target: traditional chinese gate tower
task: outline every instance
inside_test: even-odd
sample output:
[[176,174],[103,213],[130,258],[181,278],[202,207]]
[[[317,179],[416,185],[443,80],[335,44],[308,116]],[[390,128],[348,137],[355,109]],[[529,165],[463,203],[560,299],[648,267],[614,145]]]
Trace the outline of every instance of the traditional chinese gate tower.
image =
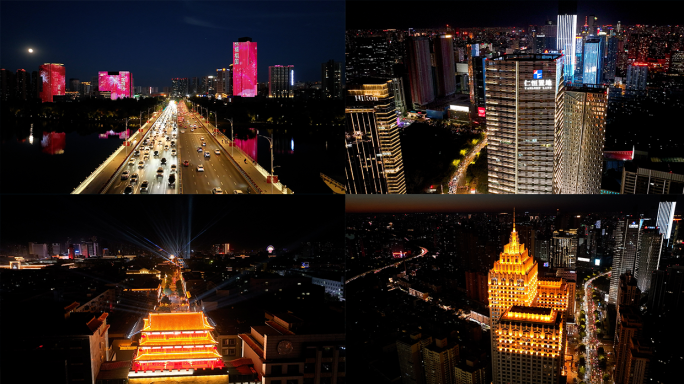
[[144,319],[144,326],[142,330],[138,349],[134,359],[130,376],[164,376],[189,375],[198,369],[208,369],[223,368],[223,362],[221,356],[217,350],[217,343],[211,332],[214,328],[210,325],[203,312],[184,312],[180,313],[150,313],[148,318]]

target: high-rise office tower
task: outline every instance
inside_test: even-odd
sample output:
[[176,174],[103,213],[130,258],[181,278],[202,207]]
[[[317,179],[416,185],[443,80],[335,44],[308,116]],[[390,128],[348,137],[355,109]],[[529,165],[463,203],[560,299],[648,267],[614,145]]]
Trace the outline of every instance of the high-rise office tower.
[[42,82],[38,71],[32,71],[31,76],[31,86],[29,94],[30,99],[38,99],[40,96],[41,91],[42,93]]
[[603,75],[604,81],[609,82],[613,82],[615,78],[617,65],[618,45],[618,36],[610,36],[607,41],[607,48],[604,62]]
[[65,95],[65,68],[63,64],[51,63],[46,63],[39,66],[40,76],[42,80],[42,91],[40,95],[42,102],[53,102],[53,96],[58,95]]
[[601,83],[604,54],[603,45],[601,39],[594,37],[588,37],[584,43],[583,72],[582,82],[585,84],[597,84]]
[[[545,24],[540,27],[540,31],[545,37],[545,43],[544,50],[553,51],[557,51],[557,26],[554,20],[547,20]],[[540,53],[545,53],[544,51]]]
[[173,78],[172,81],[172,97],[182,97],[188,94],[188,79],[186,78]]
[[348,69],[347,76],[347,82],[355,82],[359,79],[372,77],[385,79],[391,77],[393,61],[389,51],[389,41],[387,36],[363,36],[361,37],[354,37],[348,46],[347,65]]
[[197,94],[199,93],[200,85],[198,77],[192,77],[189,86],[189,94]]
[[641,291],[638,286],[637,281],[631,271],[627,271],[619,277],[617,298],[616,305],[616,310],[619,311],[622,306],[638,306],[641,295]]
[[29,98],[30,84],[30,76],[28,72],[23,69],[18,69],[15,76],[16,82],[15,87],[16,95],[16,99],[21,100],[26,100]]
[[667,167],[655,167],[658,163],[651,163],[651,166],[642,167],[637,163],[626,162],[623,168],[620,194],[680,194],[684,193],[684,175],[670,171]]
[[425,384],[425,379],[422,357],[422,349],[432,343],[432,337],[425,337],[420,333],[415,333],[396,341],[396,343],[402,384]]
[[217,80],[218,79],[214,76],[206,76],[202,77],[202,88],[205,94],[212,95],[216,94]]
[[615,232],[615,244],[609,294],[609,304],[616,304],[619,280],[619,277],[628,270],[634,272],[636,267],[639,242],[643,220],[635,220],[628,217],[619,220]]
[[662,250],[663,238],[663,234],[656,228],[642,229],[642,233],[640,237],[639,246],[638,264],[636,270],[635,277],[637,278],[639,287],[642,292],[647,292],[650,288],[652,275],[654,271],[658,269]]
[[562,120],[559,112],[564,90],[560,68],[560,54],[513,54],[486,61],[485,71],[487,80],[486,99],[486,116],[488,136],[488,184],[489,192],[499,194],[532,193],[552,193],[554,158],[554,134]]
[[98,74],[98,88],[100,92],[111,92],[110,97],[112,101],[120,98],[129,98],[134,95],[133,88],[133,78],[131,73],[127,71],[100,71]]
[[583,55],[584,45],[585,39],[584,41],[584,36],[575,36],[575,67],[574,72],[573,83],[582,83],[583,71],[583,61],[584,57]]
[[217,75],[216,77],[217,81],[216,88],[216,92],[220,94],[227,94],[228,96],[232,96],[232,65],[227,68],[221,68],[217,69]]
[[486,96],[486,88],[485,79],[486,81],[485,64],[486,58],[479,56],[472,56],[468,63],[468,73],[470,97],[470,102],[476,108],[486,110],[485,100]]
[[459,360],[459,344],[449,345],[446,337],[443,338],[435,338],[434,343],[427,346],[423,347],[423,358],[424,370],[426,377],[425,384],[434,384],[453,383],[454,379],[455,367]]
[[554,231],[552,239],[552,246],[551,263],[554,268],[575,268],[576,266],[577,253],[578,249],[578,238],[577,229],[572,229],[565,231],[562,230],[558,231]]
[[279,65],[274,66],[269,66],[269,87],[268,98],[292,98],[294,94],[294,65],[289,65],[285,66]]
[[625,374],[625,379],[624,384],[644,384],[649,383],[650,376],[649,373],[651,361],[653,357],[653,348],[648,344],[652,344],[648,341],[643,339],[632,337],[629,341],[628,347],[626,353],[625,364],[624,368]]
[[252,41],[250,37],[238,38],[238,42],[233,42],[233,93],[235,96],[250,97],[256,96],[257,92],[257,43]]
[[491,324],[493,383],[498,384],[517,382],[554,384],[561,382],[561,371],[564,361],[566,339],[565,316],[569,301],[567,285],[564,279],[555,277],[547,278],[538,276],[538,265],[523,244],[519,243],[514,224],[509,243],[504,246],[504,250],[489,273],[490,310]]
[[648,75],[648,64],[644,63],[634,63],[627,68],[626,89],[628,94],[633,94],[645,91]]
[[395,98],[395,107],[399,116],[402,116],[407,110],[407,102],[404,91],[405,88],[404,83],[404,77],[393,77],[392,80],[392,85]]
[[560,126],[555,135],[554,146],[554,187],[553,192],[557,194],[598,194],[600,190],[603,164],[603,152],[605,141],[606,112],[608,96],[605,88],[598,86],[592,85],[580,87],[567,87],[563,96],[562,121]]
[[328,98],[341,99],[342,97],[342,63],[331,60],[321,64],[321,87],[324,97]]
[[668,71],[671,74],[676,74],[681,76],[684,75],[684,50],[680,50],[672,52],[670,59],[670,63]]
[[684,312],[684,265],[669,266],[664,270],[656,270],[652,275],[647,305],[650,313],[665,317],[679,321],[680,317]]
[[669,240],[671,235],[673,221],[676,202],[660,202],[659,205],[657,217],[657,226],[664,239]]
[[441,97],[454,94],[456,91],[455,67],[454,58],[453,39],[451,35],[440,35],[433,40],[433,46],[435,55],[437,92],[437,96]]
[[431,58],[430,53],[430,43],[428,37],[417,36],[408,38],[406,42],[409,79],[411,91],[411,96],[414,108],[427,105],[435,99],[435,93],[433,84]]
[[357,194],[405,194],[406,190],[403,161],[397,123],[397,114],[394,102],[393,88],[391,84],[392,80],[375,80],[367,79],[361,84],[353,84],[349,86],[346,108],[347,131],[346,136],[347,161],[345,167],[348,193]]
[[615,383],[625,384],[629,382],[629,373],[626,369],[627,355],[629,348],[629,342],[632,337],[640,337],[643,329],[643,322],[641,317],[637,308],[630,306],[622,306],[617,314],[617,318],[614,345],[616,360],[614,371],[614,379]]
[[564,75],[565,81],[572,82],[575,68],[574,62],[575,58],[575,41],[577,21],[577,1],[559,1],[559,10],[557,18],[557,49],[561,51],[563,55]]

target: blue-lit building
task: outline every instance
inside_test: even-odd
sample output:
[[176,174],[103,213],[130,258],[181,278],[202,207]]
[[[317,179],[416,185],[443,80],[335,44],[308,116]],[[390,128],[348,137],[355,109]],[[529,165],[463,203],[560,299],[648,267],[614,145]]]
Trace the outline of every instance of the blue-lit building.
[[575,41],[577,26],[577,1],[559,1],[559,10],[557,18],[557,49],[563,52],[564,78],[566,82],[572,82],[574,77],[575,65]]
[[583,73],[584,69],[583,68],[584,40],[584,36],[576,36],[575,41],[575,61],[574,82],[580,85],[583,81]]
[[602,82],[602,72],[604,52],[603,51],[603,45],[601,39],[596,37],[588,37],[584,45],[583,72],[582,84],[598,84]]

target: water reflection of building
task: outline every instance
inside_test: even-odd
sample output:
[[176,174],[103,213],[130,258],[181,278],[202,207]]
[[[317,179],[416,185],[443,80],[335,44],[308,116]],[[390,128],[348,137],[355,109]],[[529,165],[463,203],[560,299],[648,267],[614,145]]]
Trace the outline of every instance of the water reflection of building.
[[100,133],[98,136],[99,139],[106,139],[110,137],[111,136],[118,136],[119,139],[125,139],[129,138],[130,132],[130,130],[126,129],[120,132],[115,132],[112,130],[110,130],[104,133]]
[[250,129],[250,133],[246,139],[235,138],[236,145],[244,152],[254,160],[257,161],[257,139],[256,135],[252,135],[252,129]]
[[65,146],[65,132],[43,132],[43,137],[41,141],[42,152],[53,155],[56,154],[63,154]]

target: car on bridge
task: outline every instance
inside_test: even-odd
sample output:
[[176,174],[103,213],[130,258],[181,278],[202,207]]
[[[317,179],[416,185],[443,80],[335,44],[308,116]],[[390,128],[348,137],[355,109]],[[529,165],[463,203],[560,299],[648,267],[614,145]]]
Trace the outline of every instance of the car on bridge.
[[197,171],[200,172],[204,172],[204,168],[202,164],[198,164],[197,167]]
[[130,177],[130,184],[133,184],[138,182],[138,175],[137,173],[133,173]]
[[166,165],[167,160],[165,159],[167,158],[162,158],[161,160],[161,164],[164,165]]
[[126,170],[121,174],[121,180],[127,180],[129,177],[129,172],[130,171]]
[[155,176],[159,177],[163,177],[164,171],[162,167],[159,167],[157,171],[157,175]]
[[184,166],[187,167],[189,166],[189,161],[187,160],[186,159],[183,163]]
[[170,173],[175,173],[177,169],[177,168],[176,164],[172,164],[171,167],[170,171],[172,172]]
[[130,185],[128,186],[124,189],[123,195],[124,194],[132,194],[133,190],[132,186]]
[[204,140],[202,143],[202,146],[206,146],[206,142]]
[[204,151],[203,150],[202,147],[198,147],[197,151],[200,152]]
[[218,149],[217,149],[213,152],[217,155],[221,154],[220,153],[220,150]]
[[204,154],[205,159],[206,158],[210,158],[210,152],[206,151]]
[[173,149],[171,153],[173,155],[171,156],[176,156],[177,154],[176,149]]
[[128,162],[128,165],[131,166],[135,165],[135,160],[132,158],[130,158]]
[[212,194],[223,194],[223,192],[221,188],[219,187],[215,188],[212,189]]
[[241,190],[234,190],[234,194],[243,194],[245,193]]
[[175,187],[176,178],[174,174],[170,174],[168,180],[168,185],[171,187]]
[[159,156],[159,151],[157,150],[154,151],[154,156],[157,157],[155,156]]
[[144,162],[142,161],[141,160],[138,164],[138,168],[144,168]]
[[140,190],[141,194],[143,192],[148,192],[149,182],[146,180],[142,182]]

